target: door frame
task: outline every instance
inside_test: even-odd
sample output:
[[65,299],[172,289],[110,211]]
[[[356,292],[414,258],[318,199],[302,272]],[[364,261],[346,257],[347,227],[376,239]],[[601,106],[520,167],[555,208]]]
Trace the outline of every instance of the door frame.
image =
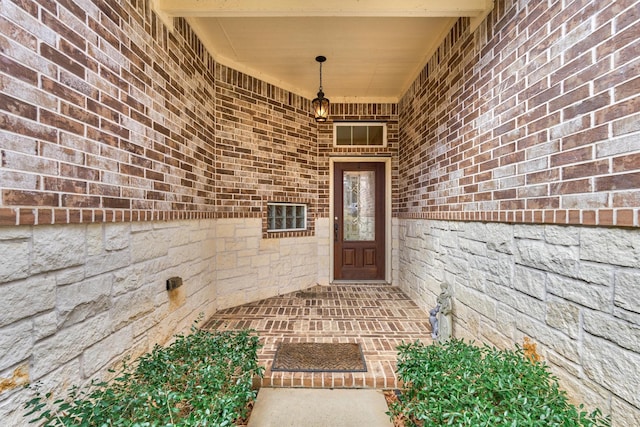
[[[329,158],[329,220],[329,244],[330,268],[329,275],[330,283],[334,283],[334,254],[333,225],[335,216],[334,205],[334,185],[335,163],[369,163],[373,162],[380,163],[385,163],[385,198],[384,202],[385,220],[385,283],[391,283],[392,272],[391,271],[392,260],[391,256],[392,248],[392,196],[391,192],[392,188],[392,179],[391,162],[392,158],[388,156],[377,156],[373,157],[357,156],[333,156]],[[341,280],[338,282],[351,282]]]

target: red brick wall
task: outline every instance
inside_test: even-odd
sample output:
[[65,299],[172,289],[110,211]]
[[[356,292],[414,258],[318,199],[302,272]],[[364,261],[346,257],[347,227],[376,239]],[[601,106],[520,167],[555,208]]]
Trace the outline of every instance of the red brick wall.
[[[282,201],[308,204],[308,232],[295,232],[294,235],[313,233],[315,212],[317,203],[317,127],[311,116],[311,101],[245,74],[221,65],[216,66],[216,94],[215,183],[216,211],[221,215],[233,215],[263,217],[266,231],[266,203],[270,201]],[[281,233],[270,233],[271,237]]]
[[0,87],[2,91],[0,106],[0,147],[2,151],[0,174],[2,205],[0,224],[39,224],[197,217],[207,216],[215,207],[212,195],[214,174],[214,62],[184,21],[177,21],[177,29],[170,35],[147,7],[146,1],[85,3],[82,7],[72,1],[46,2],[24,1],[4,2],[0,27]]
[[310,101],[215,63],[183,19],[176,19],[176,29],[169,33],[149,8],[146,0],[84,2],[82,8],[72,1],[43,1],[22,0],[3,2],[0,23],[0,225],[65,223],[243,216],[259,216],[267,200],[289,200],[317,203],[317,129],[310,114]]
[[629,226],[640,226],[640,84],[638,56],[640,49],[640,17],[636,0],[609,2],[587,1],[518,2],[511,0],[498,0],[492,14],[473,34],[469,34],[466,19],[459,22],[400,102],[400,212],[403,217],[416,218]]
[[314,216],[328,216],[328,164],[330,155],[383,154],[401,157],[393,166],[394,212],[409,217],[631,225],[638,225],[640,170],[638,76],[636,61],[638,18],[631,1],[611,3],[575,2],[562,9],[560,2],[508,7],[502,0],[484,24],[471,36],[461,21],[399,104],[333,104],[332,120],[383,120],[389,122],[389,146],[385,149],[334,149],[331,145],[332,122],[316,127],[308,113],[310,101],[215,63],[183,20],[176,20],[177,30],[169,33],[143,1],[86,3],[82,8],[69,1],[49,2],[5,1],[0,22],[0,221],[1,225],[212,217],[217,216],[261,216],[267,200],[289,200],[311,203]]
[[[345,104],[337,103],[330,106],[329,122],[318,125],[318,144],[319,166],[318,170],[319,194],[319,200],[318,217],[329,217],[329,189],[330,183],[329,171],[330,157],[335,156],[390,156],[392,160],[392,191],[394,216],[397,211],[398,201],[398,139],[399,135],[398,122],[398,104],[387,103],[381,104]],[[356,121],[383,122],[387,124],[387,147],[333,147],[333,132],[334,122]]]

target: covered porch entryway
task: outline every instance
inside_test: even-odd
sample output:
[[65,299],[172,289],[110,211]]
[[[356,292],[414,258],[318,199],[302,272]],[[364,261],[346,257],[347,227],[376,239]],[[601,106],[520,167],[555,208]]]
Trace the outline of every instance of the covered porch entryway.
[[[302,291],[285,294],[217,312],[202,327],[221,330],[255,329],[261,338],[262,347],[258,356],[260,365],[265,366],[265,374],[259,386],[266,387],[361,388],[398,388],[398,380],[395,373],[397,352],[395,347],[404,342],[421,341],[427,343],[431,342],[429,316],[412,301],[399,287],[383,284],[335,284],[324,286],[319,285]],[[278,345],[284,342],[361,343],[367,372],[272,372],[271,368]]]

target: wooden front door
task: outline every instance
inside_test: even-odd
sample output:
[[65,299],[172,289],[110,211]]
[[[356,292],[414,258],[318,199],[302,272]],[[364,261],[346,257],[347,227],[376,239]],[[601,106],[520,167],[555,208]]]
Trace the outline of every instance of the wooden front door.
[[348,163],[336,162],[334,169],[334,222],[333,226],[334,248],[334,280],[385,280],[385,162]]

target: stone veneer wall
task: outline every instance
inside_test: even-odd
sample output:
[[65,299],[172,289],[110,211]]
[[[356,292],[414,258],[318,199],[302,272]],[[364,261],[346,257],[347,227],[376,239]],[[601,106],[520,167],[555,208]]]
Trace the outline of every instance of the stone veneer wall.
[[[42,381],[46,387],[64,387],[97,376],[127,355],[135,357],[151,349],[154,344],[166,342],[173,334],[187,330],[199,313],[209,316],[216,311],[217,288],[213,285],[216,272],[217,220],[204,219],[163,222],[146,222],[0,227],[0,250],[3,260],[0,266],[0,280],[3,297],[0,303],[0,370],[3,379],[0,397],[0,417],[5,425],[24,425],[22,405],[29,394],[18,388],[26,382]],[[173,276],[183,277],[183,286],[171,292],[166,291],[165,280]]]
[[640,279],[640,237],[637,230],[570,226],[400,219],[400,250],[399,284],[424,309],[432,308],[443,281],[451,283],[454,290],[454,337],[478,340],[504,348],[523,342],[524,335],[532,338],[544,360],[550,365],[571,397],[600,408],[612,414],[615,426],[640,425],[640,337],[640,297],[637,290]]
[[[312,286],[317,283],[317,265],[308,261],[316,258],[318,243],[314,236],[291,239],[262,239],[262,224],[259,218],[216,219],[11,227],[0,227],[0,252],[4,255],[0,267],[0,281],[4,294],[0,304],[0,370],[3,380],[0,401],[0,417],[6,425],[24,425],[21,407],[28,395],[17,388],[26,381],[42,381],[47,387],[78,382],[99,376],[127,355],[134,357],[150,350],[154,344],[167,342],[173,334],[187,330],[199,314],[207,318],[217,310]],[[169,293],[165,288],[166,278],[182,276],[183,286]]]
[[610,2],[584,1],[530,1],[498,0],[486,21],[471,35],[465,20],[460,20],[399,104],[400,140],[399,282],[424,309],[433,307],[443,279],[453,283],[455,298],[454,335],[509,346],[530,335],[572,396],[612,413],[614,426],[640,425],[640,375],[640,301],[637,296],[640,280],[640,95],[637,52],[640,47],[640,18],[637,0]]
[[216,302],[219,309],[227,308],[310,287],[317,284],[319,272],[316,260],[324,241],[317,236],[299,236],[295,238],[262,238],[262,221],[258,218],[232,218],[218,220],[216,226],[216,267],[213,275],[217,298]]

